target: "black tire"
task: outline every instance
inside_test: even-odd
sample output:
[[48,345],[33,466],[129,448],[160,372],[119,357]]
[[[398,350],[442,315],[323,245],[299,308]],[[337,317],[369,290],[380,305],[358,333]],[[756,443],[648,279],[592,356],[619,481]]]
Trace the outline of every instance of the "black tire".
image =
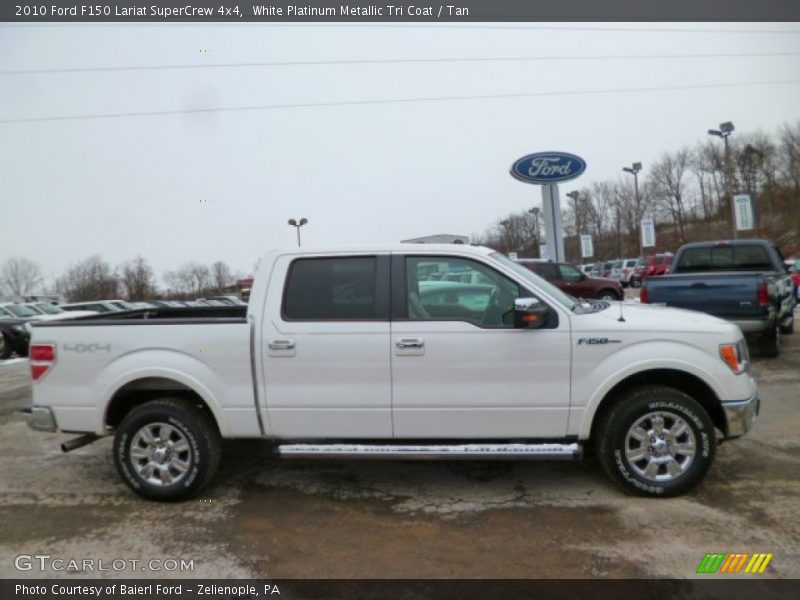
[[765,357],[773,358],[779,356],[780,350],[780,327],[776,326],[769,332],[762,336],[759,347],[762,355]]
[[[635,388],[624,395],[602,415],[595,439],[596,453],[604,471],[616,484],[629,494],[652,497],[670,497],[680,495],[694,488],[703,480],[715,457],[717,441],[713,423],[704,408],[690,396],[673,388],[653,385]],[[645,419],[649,420],[651,414],[662,416],[664,426],[679,427],[676,417],[687,426],[686,431],[671,442],[687,449],[693,437],[694,453],[691,458],[679,451],[670,459],[657,457],[644,446],[654,441],[654,436],[640,446],[628,449],[629,439],[634,441],[632,434],[634,425]],[[647,477],[642,472],[646,465],[660,460],[672,462],[682,471],[674,475],[669,475],[667,462],[657,466],[653,477]],[[631,461],[627,451],[633,453],[639,450],[646,454],[643,458]],[[669,429],[665,440],[661,439],[659,452],[669,440]],[[666,445],[667,452],[673,446]]]
[[[176,398],[163,398],[150,401],[135,408],[125,416],[116,431],[113,450],[115,464],[122,479],[131,490],[148,499],[167,501],[191,498],[206,486],[213,477],[219,465],[221,452],[221,439],[215,424],[208,412],[198,407],[188,400]],[[138,452],[155,453],[162,450],[166,453],[165,447],[187,449],[174,452],[175,464],[188,465],[179,477],[172,472],[173,459],[161,464],[157,476],[152,467],[157,461],[156,457],[136,458],[131,455],[134,443],[139,447]],[[145,430],[152,436],[153,431],[159,431],[155,446],[143,445]],[[161,482],[149,481],[137,470],[136,461],[141,469],[150,464],[151,475]],[[166,441],[161,439],[162,425],[167,425],[173,430]],[[174,484],[164,480],[176,476]]]
[[10,343],[6,341],[5,336],[1,331],[0,334],[0,359],[6,359],[11,357],[13,350]]
[[620,300],[620,296],[613,290],[606,289],[602,290],[598,293],[598,298],[602,300],[607,300],[616,301]]
[[788,324],[780,327],[780,334],[787,335],[793,334],[795,329],[795,320],[793,315]]
[[630,286],[635,289],[640,287],[641,285],[641,281],[637,279],[632,279],[630,282]]

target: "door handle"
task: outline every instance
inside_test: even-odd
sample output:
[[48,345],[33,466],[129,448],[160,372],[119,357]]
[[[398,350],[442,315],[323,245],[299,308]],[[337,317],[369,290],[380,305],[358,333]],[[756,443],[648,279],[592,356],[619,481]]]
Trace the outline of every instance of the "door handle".
[[268,346],[270,350],[291,350],[295,348],[295,344],[294,340],[288,339],[277,339],[269,341]]
[[396,349],[419,349],[424,347],[424,340],[417,338],[405,338],[397,341],[396,344]]

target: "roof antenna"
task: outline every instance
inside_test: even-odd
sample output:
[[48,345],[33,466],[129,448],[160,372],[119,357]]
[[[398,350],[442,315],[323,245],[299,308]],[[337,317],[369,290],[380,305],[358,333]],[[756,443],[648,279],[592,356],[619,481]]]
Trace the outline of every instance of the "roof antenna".
[[623,297],[619,302],[619,318],[616,320],[619,322],[626,322],[626,320],[624,316],[623,315],[624,292],[623,293]]

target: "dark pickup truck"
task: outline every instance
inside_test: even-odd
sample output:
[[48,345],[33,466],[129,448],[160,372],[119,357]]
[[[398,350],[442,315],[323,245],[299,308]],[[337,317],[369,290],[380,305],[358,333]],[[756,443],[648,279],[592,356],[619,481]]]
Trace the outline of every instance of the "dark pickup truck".
[[0,317],[0,359],[6,359],[15,353],[19,356],[24,357],[28,355],[28,347],[31,329],[27,319],[19,318],[12,318]]
[[640,298],[643,302],[696,310],[734,322],[748,338],[757,340],[762,354],[768,356],[778,356],[780,334],[791,334],[794,329],[794,308],[796,300],[792,291],[792,283],[779,250],[770,242],[763,240],[735,240],[731,241],[690,243],[680,247],[673,260],[670,274],[656,278],[644,278]]

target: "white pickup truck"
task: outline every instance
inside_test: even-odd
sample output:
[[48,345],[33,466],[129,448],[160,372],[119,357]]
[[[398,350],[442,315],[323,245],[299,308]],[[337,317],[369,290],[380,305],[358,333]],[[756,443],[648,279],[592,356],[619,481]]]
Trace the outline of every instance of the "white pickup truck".
[[82,433],[61,447],[67,451],[113,434],[113,457],[122,479],[134,491],[148,498],[175,499],[193,496],[211,480],[219,463],[222,438],[268,438],[280,456],[299,458],[579,459],[584,444],[592,442],[604,471],[626,491],[649,496],[674,496],[697,486],[713,462],[718,441],[747,433],[760,408],[756,384],[751,376],[747,346],[737,325],[696,312],[653,306],[576,300],[492,249],[462,245],[403,245],[327,250],[294,249],[269,253],[260,262],[248,307],[146,309],[34,324],[30,354],[34,404],[27,409],[30,426],[38,430]]

